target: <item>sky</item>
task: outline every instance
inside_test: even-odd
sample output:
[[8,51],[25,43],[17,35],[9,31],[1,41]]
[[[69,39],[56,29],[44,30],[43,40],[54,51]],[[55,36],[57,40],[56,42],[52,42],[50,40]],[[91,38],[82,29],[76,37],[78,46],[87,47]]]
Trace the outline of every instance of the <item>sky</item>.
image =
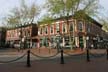
[[[0,26],[3,25],[2,22],[4,17],[7,16],[12,8],[17,7],[21,4],[20,3],[21,0],[0,0]],[[105,8],[102,10],[102,13],[106,16],[108,13],[108,0],[99,0],[101,5]],[[25,0],[27,5],[33,4],[32,3],[37,1],[37,2],[40,6],[46,1],[44,0]]]

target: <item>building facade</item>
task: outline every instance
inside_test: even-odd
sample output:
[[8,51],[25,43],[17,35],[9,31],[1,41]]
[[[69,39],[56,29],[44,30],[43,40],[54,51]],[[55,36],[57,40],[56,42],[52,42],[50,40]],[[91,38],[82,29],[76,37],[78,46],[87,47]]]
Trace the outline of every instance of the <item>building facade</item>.
[[108,42],[108,33],[106,33],[106,32],[102,30],[102,25],[97,22],[96,21],[92,19],[87,21],[88,20],[80,19],[74,19],[71,17],[70,16],[68,20],[64,18],[60,18],[56,19],[51,23],[47,24],[43,23],[39,23],[38,25],[34,24],[26,25],[19,27],[13,28],[15,29],[10,29],[6,31],[6,43],[8,47],[17,47],[32,48],[30,47],[35,48],[48,47],[53,48],[57,48],[57,46],[61,47],[62,46],[63,48],[70,49],[74,49],[79,48],[84,49],[88,47],[89,48],[105,48]]
[[103,47],[102,43],[104,39],[106,40],[108,36],[108,34],[102,30],[102,25],[97,22],[96,21],[92,19],[92,21],[86,21],[81,19],[77,20],[79,19],[75,19],[69,18],[68,21],[65,19],[57,19],[53,22],[50,24],[40,24],[38,27],[38,34],[37,38],[38,38],[37,46],[38,48],[43,47],[47,47],[56,48],[54,47],[58,45],[58,44],[64,47],[65,48],[73,49],[78,48],[84,49],[85,48],[88,46],[90,48],[101,48]]
[[26,25],[19,27],[15,27],[17,28],[10,29],[6,31],[6,43],[8,46],[9,47],[20,47],[21,46],[25,48],[29,48],[30,46],[30,44],[34,44],[34,46],[37,40],[36,39],[32,39],[32,37],[37,36],[38,30],[37,25],[35,24],[29,24],[31,25]]

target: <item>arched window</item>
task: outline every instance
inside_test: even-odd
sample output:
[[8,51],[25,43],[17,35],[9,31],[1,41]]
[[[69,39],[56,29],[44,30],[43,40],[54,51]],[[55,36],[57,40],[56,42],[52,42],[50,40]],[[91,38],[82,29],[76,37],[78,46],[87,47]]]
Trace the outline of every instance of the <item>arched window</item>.
[[82,21],[78,21],[78,29],[81,33],[83,30],[83,22]]
[[48,27],[46,25],[45,30],[45,34],[49,33],[48,32]]
[[56,23],[56,32],[59,33],[59,23]]
[[50,33],[53,33],[53,29],[54,29],[52,24],[50,27]]
[[70,22],[69,26],[69,30],[72,31],[73,31],[74,27],[74,23],[72,22]]
[[64,22],[62,26],[62,30],[63,34],[65,32],[67,32],[67,24]]

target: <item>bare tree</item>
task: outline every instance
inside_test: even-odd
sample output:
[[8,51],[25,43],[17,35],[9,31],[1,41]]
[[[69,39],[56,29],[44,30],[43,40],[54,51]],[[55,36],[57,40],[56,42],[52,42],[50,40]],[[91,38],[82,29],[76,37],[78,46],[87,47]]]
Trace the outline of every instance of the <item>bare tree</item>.
[[17,26],[22,25],[33,22],[35,17],[37,17],[39,15],[40,11],[40,7],[34,3],[31,4],[31,6],[26,5],[25,0],[21,0],[21,2],[20,7],[15,7],[11,10],[9,15],[5,18],[6,21],[9,26],[13,27]]

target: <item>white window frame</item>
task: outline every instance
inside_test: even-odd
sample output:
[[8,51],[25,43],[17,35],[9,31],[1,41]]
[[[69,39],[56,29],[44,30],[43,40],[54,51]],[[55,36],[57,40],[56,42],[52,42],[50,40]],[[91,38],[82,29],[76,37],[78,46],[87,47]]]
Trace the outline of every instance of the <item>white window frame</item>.
[[44,34],[43,33],[43,27],[40,27],[40,35]]
[[[78,21],[78,30],[79,32],[83,32],[83,21]],[[82,30],[80,30],[81,28],[80,27],[82,27]],[[79,26],[81,26],[79,27]],[[81,24],[81,25],[80,25]]]
[[74,26],[74,22],[72,21],[70,21],[69,24],[69,30],[70,32],[70,28],[71,24],[73,28],[72,32],[74,32],[74,28],[75,30]]
[[[68,23],[64,22],[62,24],[62,33],[68,33],[67,32],[67,24]],[[65,32],[63,30],[65,26]]]
[[[54,25],[50,25],[50,34],[54,34]],[[51,31],[52,29],[52,33]]]
[[[45,26],[45,34],[47,34],[48,34],[48,26]],[[46,32],[47,32],[47,33],[46,33]]]
[[[56,23],[56,33],[59,33],[60,32],[60,25],[59,24],[61,23]],[[57,32],[58,30],[59,32]]]

